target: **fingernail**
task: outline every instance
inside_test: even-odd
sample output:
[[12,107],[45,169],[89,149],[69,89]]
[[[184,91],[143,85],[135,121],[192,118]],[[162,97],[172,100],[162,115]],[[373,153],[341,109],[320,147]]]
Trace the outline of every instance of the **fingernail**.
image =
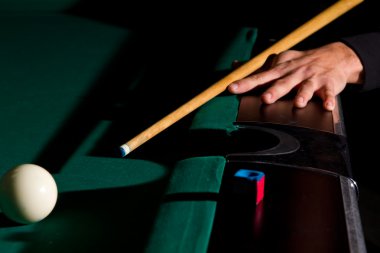
[[303,105],[304,103],[304,98],[302,97],[298,97],[297,99],[297,103]]

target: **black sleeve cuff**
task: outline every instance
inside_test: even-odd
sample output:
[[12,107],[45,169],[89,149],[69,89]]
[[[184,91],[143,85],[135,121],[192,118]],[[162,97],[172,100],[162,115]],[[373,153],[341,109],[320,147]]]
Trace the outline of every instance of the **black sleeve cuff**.
[[359,57],[363,65],[364,69],[364,83],[363,90],[371,90],[376,88],[380,88],[380,32],[376,32],[372,33],[369,33],[343,38],[340,40],[354,50]]

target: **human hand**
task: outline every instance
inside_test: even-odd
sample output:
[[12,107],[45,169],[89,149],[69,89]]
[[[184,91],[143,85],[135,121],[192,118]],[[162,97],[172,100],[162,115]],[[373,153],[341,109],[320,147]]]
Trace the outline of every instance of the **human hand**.
[[251,90],[258,86],[272,84],[262,95],[263,102],[269,104],[273,103],[294,89],[297,89],[297,93],[294,99],[294,105],[299,108],[305,107],[314,94],[320,97],[323,101],[323,105],[325,109],[330,111],[334,109],[335,105],[335,96],[339,94],[345,87],[347,83],[358,84],[362,84],[362,79],[363,65],[354,51],[343,43],[339,42],[334,42],[318,48],[304,51],[289,50],[279,54],[267,61],[265,65],[270,65],[267,70],[260,71],[229,85],[228,89],[231,93],[240,94]]

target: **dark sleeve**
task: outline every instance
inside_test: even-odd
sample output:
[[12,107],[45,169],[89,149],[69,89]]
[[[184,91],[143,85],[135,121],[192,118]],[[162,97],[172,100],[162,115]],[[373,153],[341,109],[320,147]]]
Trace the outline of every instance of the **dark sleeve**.
[[364,69],[364,90],[369,90],[377,88],[380,88],[380,32],[375,32],[371,33],[361,34],[358,35],[344,38],[340,40],[354,50],[359,57],[363,65]]

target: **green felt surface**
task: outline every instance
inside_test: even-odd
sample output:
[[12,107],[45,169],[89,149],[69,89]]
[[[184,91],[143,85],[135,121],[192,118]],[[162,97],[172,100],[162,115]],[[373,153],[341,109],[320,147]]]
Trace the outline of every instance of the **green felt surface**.
[[[0,168],[9,168],[16,164],[34,161],[41,150],[63,125],[68,115],[74,111],[92,89],[104,69],[118,52],[122,44],[131,37],[131,33],[127,30],[76,17],[46,14],[46,15],[0,16],[0,29],[1,33],[0,48],[0,67],[1,71],[0,84],[0,114],[2,121],[0,125],[0,155],[1,153]],[[16,140],[18,145],[8,145]]]
[[[151,224],[166,184],[169,168],[160,164],[146,160],[96,157],[88,155],[90,148],[94,146],[99,138],[109,126],[109,122],[101,122],[88,136],[64,165],[59,172],[53,174],[58,186],[59,192],[57,204],[52,213],[43,221],[28,225],[20,225],[10,222],[4,217],[0,215],[0,252],[98,252],[111,251],[123,249],[134,252],[139,251],[144,247],[145,241],[149,234]],[[129,244],[124,244],[126,239]]]
[[[57,184],[59,192],[57,204],[53,211],[47,218],[40,222],[28,225],[19,225],[11,222],[0,214],[0,252],[113,252],[122,249],[133,252],[141,251],[150,232],[150,228],[166,184],[169,168],[163,165],[147,160],[100,157],[89,155],[91,150],[109,126],[110,122],[102,121],[88,135],[64,164],[57,173],[53,174]],[[32,146],[30,149],[39,147]],[[129,241],[126,245],[125,240]]]
[[[139,52],[136,48],[135,34],[128,29],[103,23],[89,19],[50,12],[25,12],[12,15],[0,15],[0,68],[2,72],[0,76],[0,176],[16,165],[24,163],[42,163],[52,173],[57,183],[59,191],[57,206],[47,218],[35,224],[25,225],[14,224],[0,213],[0,252],[113,252],[122,250],[126,252],[142,252],[156,235],[163,234],[175,234],[180,241],[174,246],[198,252],[206,248],[216,205],[214,200],[198,200],[161,202],[163,194],[214,194],[218,192],[224,165],[224,158],[202,158],[182,161],[176,164],[173,176],[167,185],[173,167],[156,161],[137,157],[123,159],[95,153],[101,143],[108,142],[105,138],[115,123],[105,107],[110,106],[124,92],[134,92],[138,85],[134,80],[140,80],[142,72],[134,59]],[[58,10],[73,2],[68,0],[52,3],[46,10]],[[153,225],[165,219],[173,220],[172,226],[153,229]],[[9,10],[18,7],[28,9],[19,2],[2,1],[0,7],[7,3]],[[227,64],[218,66],[224,69],[231,60],[242,56],[232,57],[231,52],[239,52],[235,49],[227,53],[228,57],[222,57]],[[26,1],[22,3],[30,3],[33,8],[38,8],[43,1]],[[123,61],[115,65],[115,58],[125,58],[134,64],[128,65]],[[187,225],[185,233],[181,234],[176,224]],[[136,123],[126,116],[126,125],[132,125]],[[110,70],[113,77],[104,79],[104,74]],[[239,47],[247,45],[244,37],[233,42],[244,41]],[[114,77],[117,66],[124,71]],[[135,55],[129,59],[129,50]],[[174,215],[178,210],[181,215]]]
[[[121,47],[130,41],[133,36],[127,29],[108,25],[92,20],[58,14],[42,13],[38,15],[31,14],[15,15],[0,15],[0,28],[2,35],[0,42],[0,67],[2,71],[0,78],[0,116],[2,121],[0,125],[0,176],[17,164],[41,162],[50,165],[46,169],[52,172],[58,186],[59,192],[57,205],[48,218],[36,224],[24,225],[14,224],[0,213],[0,252],[104,252],[121,248],[135,252],[143,247],[160,198],[163,191],[168,170],[166,166],[148,160],[111,158],[90,155],[92,151],[112,123],[104,118],[98,110],[102,108],[105,96],[113,96],[108,91],[114,88],[113,84],[99,82],[104,72],[117,55]],[[129,83],[119,79],[127,90]],[[128,238],[128,245],[124,245],[124,238]]]
[[166,198],[160,207],[150,240],[147,246],[147,252],[164,252],[189,253],[206,252],[212,228],[216,206],[216,197],[211,194],[219,193],[223,173],[225,165],[225,157],[196,157],[180,161],[175,167],[166,192]]
[[92,147],[96,146],[96,143],[110,126],[110,122],[106,121],[102,121],[98,125],[89,135],[89,137],[83,141],[74,154],[69,158],[61,169],[59,173],[54,174],[60,193],[84,191],[88,190],[111,189],[123,187],[137,187],[152,182],[161,180],[166,177],[170,168],[161,164],[147,160],[135,159],[123,159],[111,157],[100,157],[89,155]]

